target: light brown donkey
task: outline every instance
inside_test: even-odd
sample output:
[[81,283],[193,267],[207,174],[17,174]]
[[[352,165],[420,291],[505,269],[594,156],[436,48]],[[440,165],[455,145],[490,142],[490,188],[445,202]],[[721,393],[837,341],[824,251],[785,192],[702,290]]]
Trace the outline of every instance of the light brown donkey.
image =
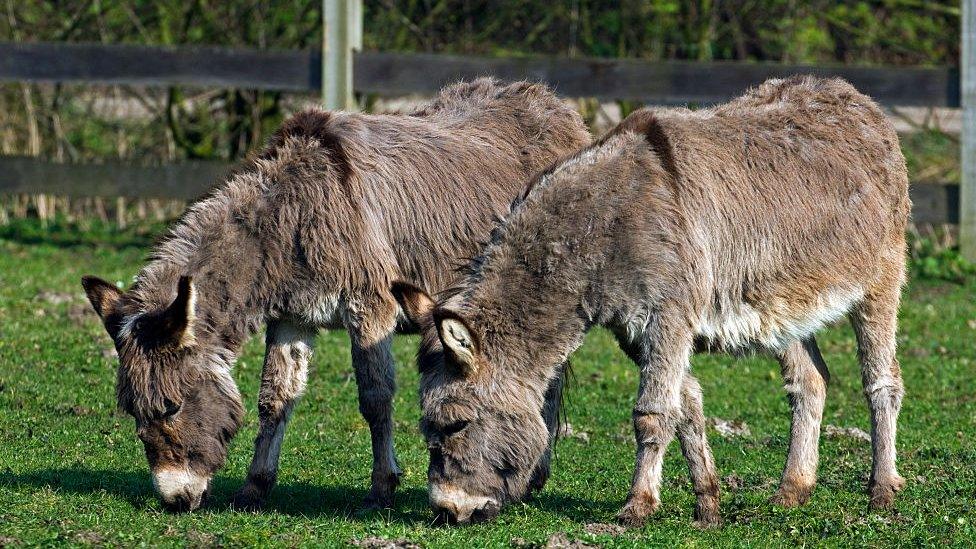
[[905,165],[895,133],[876,104],[843,81],[799,77],[768,82],[726,105],[694,112],[686,110],[638,110],[604,138],[541,176],[498,228],[458,289],[438,303],[408,283],[394,286],[405,311],[425,330],[420,354],[422,427],[430,448],[430,500],[437,511],[458,522],[492,517],[505,502],[524,497],[533,469],[547,447],[547,430],[536,413],[558,366],[582,343],[584,333],[594,325],[608,326],[640,369],[640,383],[633,415],[638,458],[629,497],[619,516],[624,523],[637,526],[658,507],[664,451],[677,432],[697,494],[696,519],[710,524],[718,521],[718,481],[706,437],[700,390],[688,367],[693,350],[766,351],[780,358],[793,406],[792,442],[778,500],[788,505],[805,501],[814,485],[826,372],[813,336],[821,327],[847,313],[857,334],[864,389],[871,410],[874,463],[870,482],[871,506],[888,507],[904,482],[895,468],[895,427],[903,390],[895,349],[896,317],[905,268],[905,230],[910,210]]
[[[260,428],[247,481],[234,499],[237,507],[254,508],[263,502],[276,480],[279,454],[289,414],[305,388],[308,363],[317,327],[343,327],[349,331],[361,411],[370,427],[373,454],[372,486],[366,498],[366,506],[390,507],[400,472],[394,455],[392,409],[394,365],[390,347],[399,309],[389,289],[392,281],[401,277],[439,290],[454,280],[461,260],[474,254],[498,215],[504,213],[534,173],[590,141],[581,117],[542,85],[523,82],[507,85],[482,79],[445,88],[433,102],[410,115],[373,115],[316,111],[303,112],[287,120],[261,155],[206,198],[193,205],[158,246],[128,292],[91,276],[82,281],[89,298],[114,341],[120,356],[117,392],[120,406],[133,415],[153,473],[154,485],[169,508],[192,509],[200,505],[214,472],[224,463],[229,442],[241,423],[244,409],[230,369],[245,339],[267,323],[267,347],[258,405]],[[535,482],[542,484],[549,469],[541,465]],[[551,425],[554,413],[541,407]]]

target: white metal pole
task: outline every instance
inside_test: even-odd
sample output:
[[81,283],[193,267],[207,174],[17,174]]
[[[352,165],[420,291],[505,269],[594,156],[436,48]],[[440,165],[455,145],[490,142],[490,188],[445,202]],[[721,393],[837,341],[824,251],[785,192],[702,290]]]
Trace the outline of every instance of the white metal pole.
[[362,24],[362,0],[323,0],[323,23],[322,92],[324,106],[329,109],[340,110],[356,110],[357,106],[353,91],[353,50],[361,48]]
[[960,193],[960,245],[962,253],[969,260],[976,261],[976,0],[962,0],[962,10],[961,85],[961,99],[963,111],[962,143],[961,148],[962,179]]

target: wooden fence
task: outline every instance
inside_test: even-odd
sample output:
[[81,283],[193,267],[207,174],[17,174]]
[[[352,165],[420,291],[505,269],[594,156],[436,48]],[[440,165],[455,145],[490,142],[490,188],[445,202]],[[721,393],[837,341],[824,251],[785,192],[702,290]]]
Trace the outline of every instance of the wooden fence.
[[[564,96],[635,100],[655,104],[708,104],[726,100],[770,77],[800,74],[835,75],[843,77],[883,104],[960,107],[960,77],[956,69],[789,65],[748,63],[652,62],[620,59],[496,58],[424,54],[354,52],[353,88],[360,93],[388,96],[433,93],[443,85],[461,79],[490,74],[505,79],[525,78],[547,82]],[[147,86],[183,86],[268,89],[313,93],[323,89],[323,57],[319,50],[298,51],[60,43],[0,43],[0,81],[69,82]],[[143,166],[116,164],[65,165],[32,158],[0,157],[0,193],[44,193],[72,196],[122,196],[162,198],[194,198],[218,181],[230,167],[216,162],[191,162],[158,166]],[[912,188],[916,220],[937,223],[959,223],[960,206],[959,186],[919,185]]]
[[[960,107],[960,81],[956,69],[793,65],[729,62],[651,62],[638,60],[582,58],[498,58],[428,54],[356,52],[354,58],[354,87],[357,92],[385,96],[434,93],[447,83],[489,74],[508,80],[524,78],[546,82],[564,96],[635,100],[656,104],[705,104],[725,101],[768,78],[802,74],[841,76],[884,105]],[[64,43],[42,43],[24,44],[0,42],[0,81],[69,82],[150,86],[189,86],[280,90],[317,93],[322,87],[322,58],[320,50],[303,51],[232,49],[213,47],[166,47]]]

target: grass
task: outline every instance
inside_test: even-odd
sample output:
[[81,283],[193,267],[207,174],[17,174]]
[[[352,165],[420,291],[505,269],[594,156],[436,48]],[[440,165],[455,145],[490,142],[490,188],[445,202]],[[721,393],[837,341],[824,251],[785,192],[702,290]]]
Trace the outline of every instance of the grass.
[[[515,538],[542,545],[554,535],[606,546],[667,545],[699,546],[916,545],[970,546],[976,538],[976,343],[976,285],[916,281],[906,292],[899,351],[908,392],[902,413],[899,443],[900,472],[910,481],[891,512],[868,512],[865,486],[870,464],[870,445],[853,437],[823,438],[819,484],[809,505],[788,510],[768,504],[785,459],[790,414],[775,361],[765,358],[696,357],[694,367],[704,388],[708,416],[747,422],[752,434],[728,439],[711,430],[710,438],[724,483],[721,506],[725,526],[702,532],[692,526],[693,496],[676,443],[666,457],[662,510],[643,529],[615,535],[587,533],[586,524],[611,522],[626,495],[633,464],[630,412],[637,381],[635,369],[605,331],[593,331],[574,359],[575,375],[565,408],[574,431],[588,433],[589,441],[568,437],[559,443],[552,477],[545,491],[533,501],[509,507],[495,523],[459,528],[430,526],[425,491],[426,452],[417,431],[417,376],[413,365],[416,337],[399,337],[395,347],[400,388],[396,401],[397,448],[406,473],[395,510],[363,516],[356,514],[369,474],[368,430],[358,414],[346,335],[332,332],[319,336],[308,393],[297,409],[285,440],[279,482],[264,513],[252,514],[229,511],[228,499],[244,478],[257,423],[255,401],[262,358],[261,337],[252,338],[235,370],[248,406],[246,426],[233,444],[227,466],[217,475],[212,503],[198,513],[167,515],[154,497],[147,466],[130,418],[117,412],[114,399],[115,359],[105,352],[111,344],[81,294],[78,278],[89,271],[113,280],[130,281],[147,250],[140,246],[99,246],[84,242],[38,243],[9,237],[0,244],[0,544],[225,545],[339,545],[371,537],[409,540],[428,547],[509,546]],[[826,331],[819,339],[833,374],[824,424],[869,430],[851,330],[846,324]]]

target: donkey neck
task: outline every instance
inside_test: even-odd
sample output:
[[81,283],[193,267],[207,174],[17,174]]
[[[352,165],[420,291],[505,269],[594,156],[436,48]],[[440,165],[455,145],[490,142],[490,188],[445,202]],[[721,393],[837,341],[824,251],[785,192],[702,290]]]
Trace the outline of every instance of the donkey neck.
[[475,263],[465,291],[471,310],[484,317],[475,321],[485,327],[486,339],[499,338],[496,346],[490,341],[484,346],[488,353],[493,346],[502,354],[517,353],[530,364],[556,365],[580,345],[586,331],[592,326],[612,324],[623,311],[620,297],[634,267],[628,260],[629,240],[637,230],[632,221],[635,208],[651,209],[658,207],[644,195],[641,183],[647,177],[638,154],[645,148],[641,137],[628,134],[586,149],[539,177],[508,217],[492,234],[492,241]]
[[197,339],[204,337],[206,342],[220,346],[236,354],[245,340],[257,330],[263,320],[269,290],[264,282],[269,278],[263,274],[259,244],[254,237],[241,230],[229,214],[229,200],[218,191],[214,196],[197,203],[171,231],[168,237],[154,249],[150,261],[139,274],[134,292],[144,311],[165,307],[173,298],[179,276],[192,276],[195,293],[195,316]]
[[481,328],[484,352],[491,362],[502,365],[511,360],[512,367],[519,368],[518,375],[536,375],[543,381],[551,378],[557,366],[562,363],[581,345],[585,334],[591,324],[587,317],[585,299],[583,288],[570,288],[565,285],[563,277],[540,276],[524,265],[513,263],[488,273],[463,300],[463,308],[470,312],[473,323]]

